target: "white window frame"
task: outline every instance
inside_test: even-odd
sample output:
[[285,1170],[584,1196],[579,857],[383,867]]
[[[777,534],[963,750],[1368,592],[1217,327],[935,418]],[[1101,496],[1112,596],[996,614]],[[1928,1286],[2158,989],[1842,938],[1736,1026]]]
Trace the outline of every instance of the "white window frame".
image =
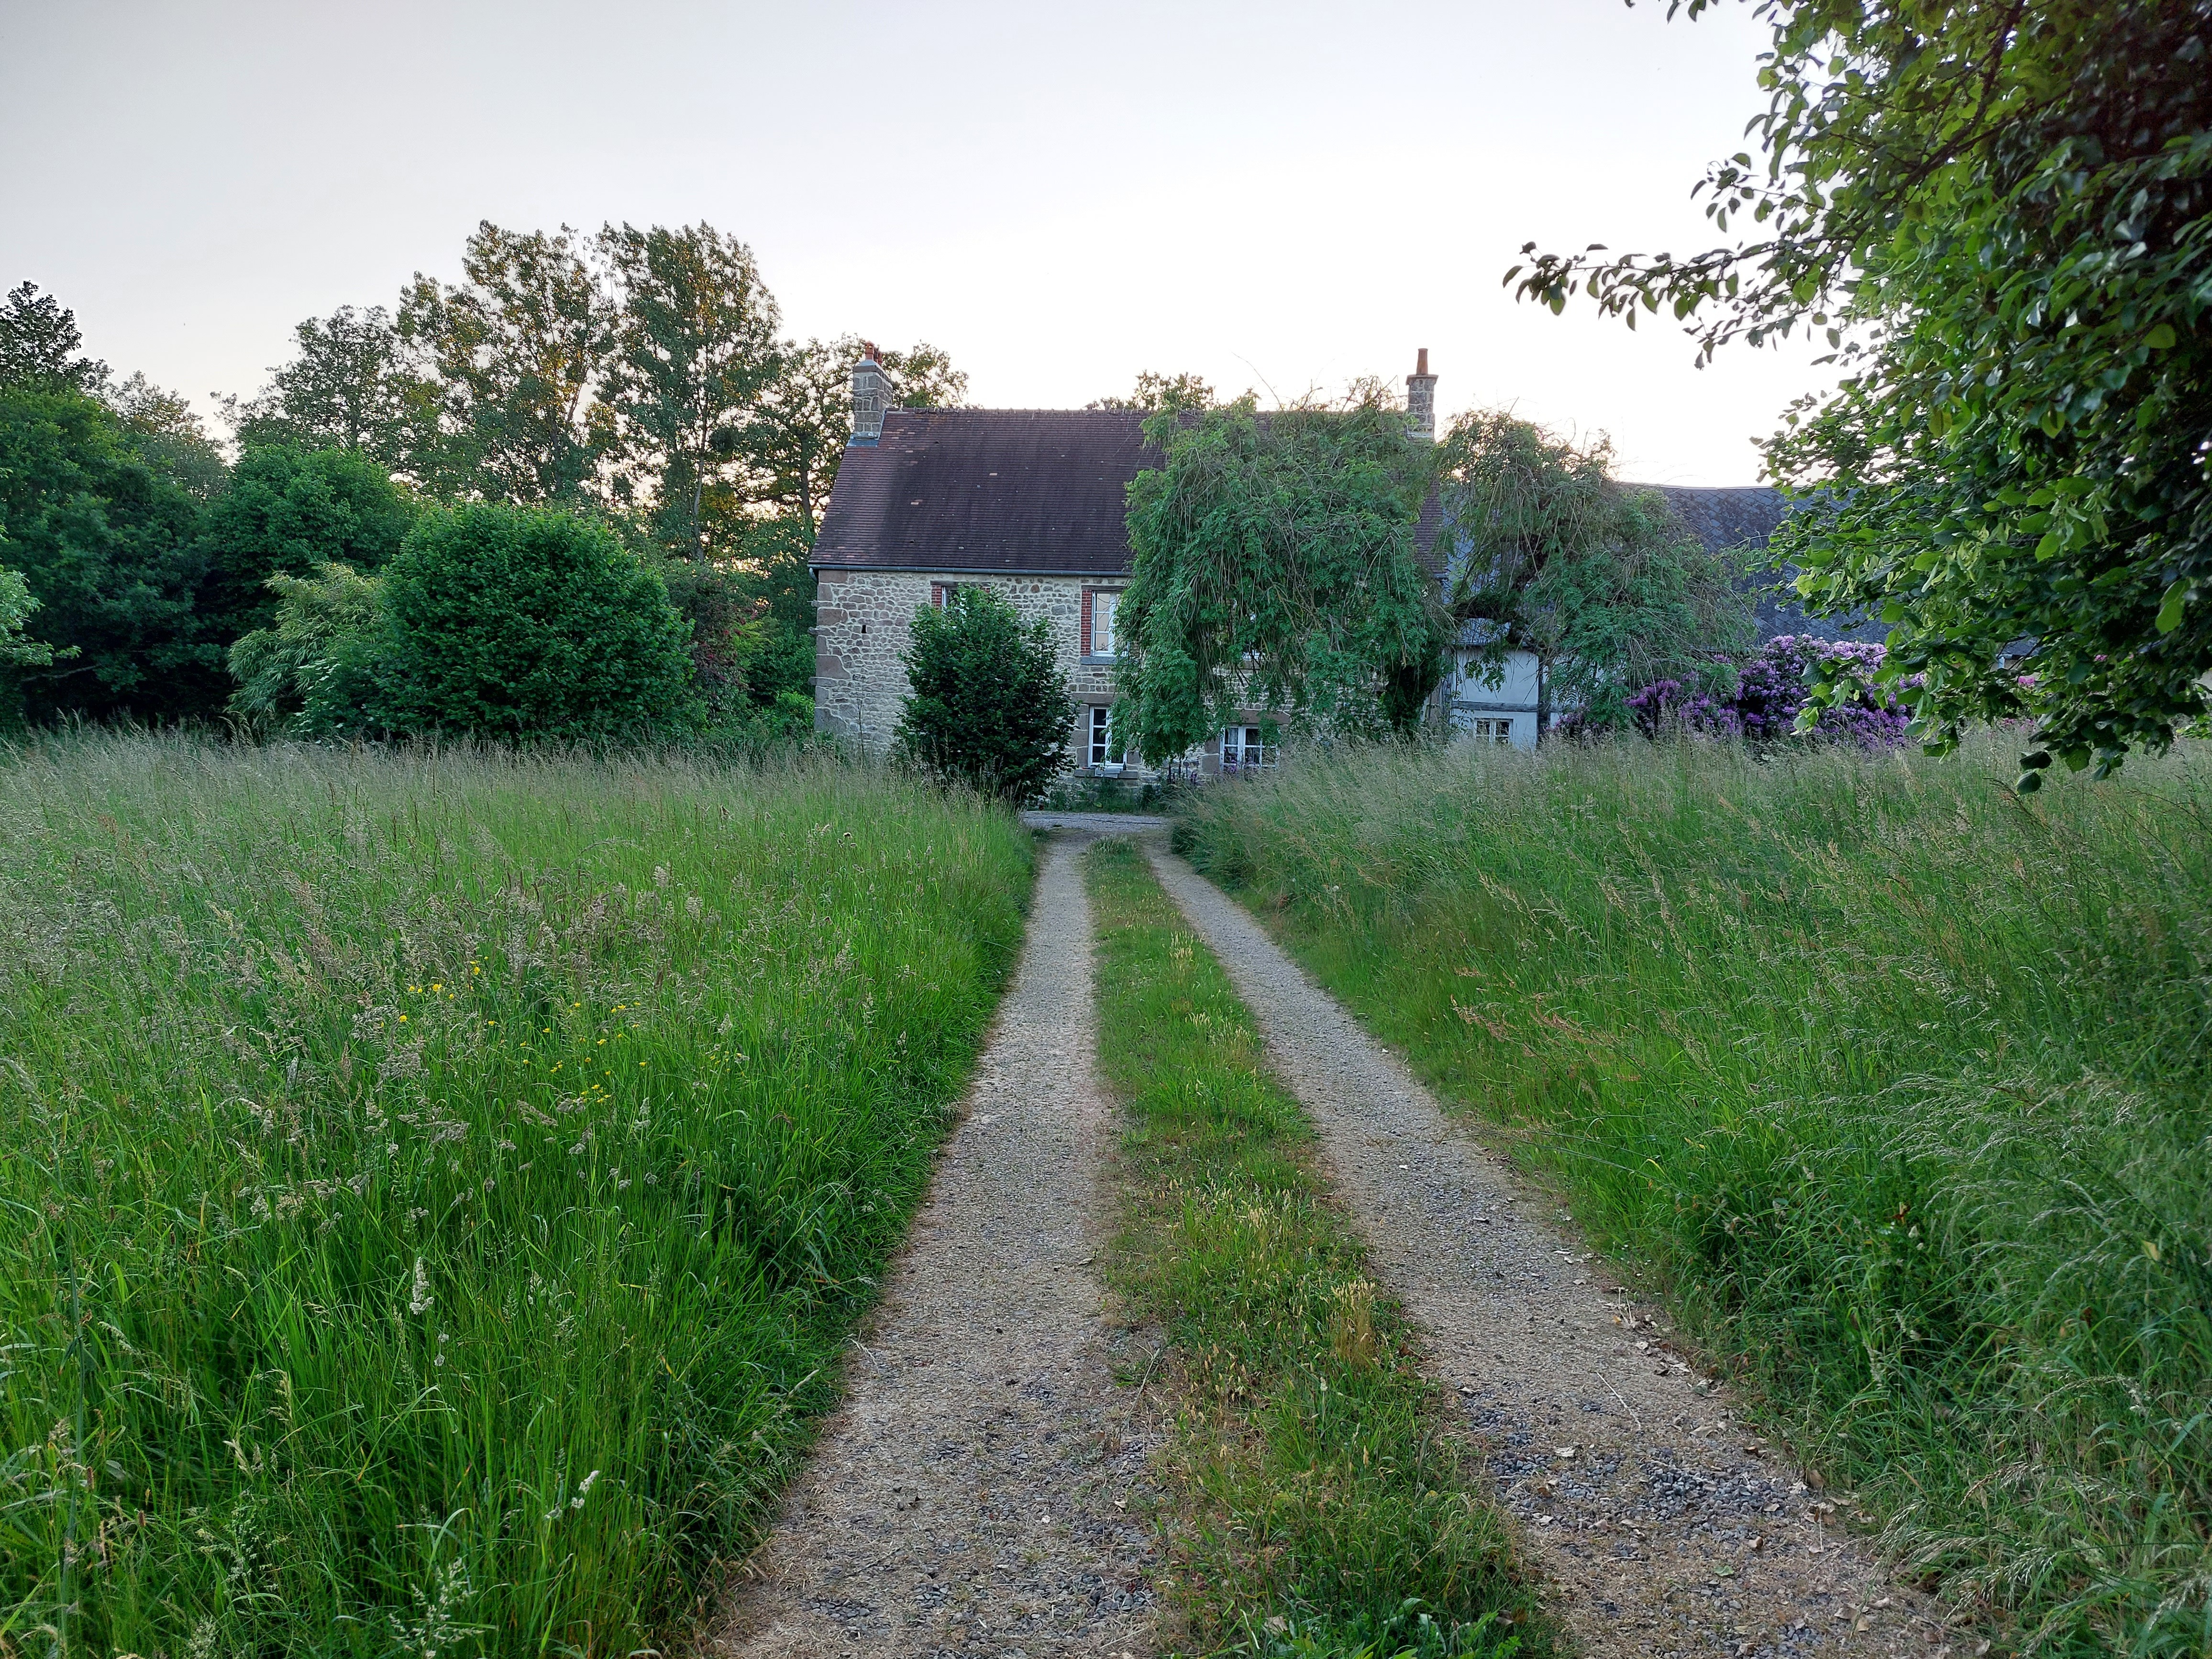
[[[1084,627],[1086,647],[1084,654],[1087,660],[1118,660],[1119,654],[1115,635],[1115,623],[1121,590],[1085,589],[1084,594]],[[1098,621],[1101,600],[1104,602],[1106,622],[1102,648],[1102,631]]]
[[1244,775],[1274,769],[1278,758],[1276,747],[1262,742],[1262,728],[1257,725],[1239,725],[1224,728],[1219,734],[1218,767],[1222,775]]
[[1514,722],[1512,717],[1479,716],[1473,719],[1471,725],[1472,735],[1479,741],[1486,740],[1510,746],[1512,740],[1511,733]]
[[1093,772],[1110,775],[1121,773],[1124,767],[1123,757],[1114,753],[1111,747],[1111,710],[1109,705],[1091,705],[1085,737],[1087,763]]

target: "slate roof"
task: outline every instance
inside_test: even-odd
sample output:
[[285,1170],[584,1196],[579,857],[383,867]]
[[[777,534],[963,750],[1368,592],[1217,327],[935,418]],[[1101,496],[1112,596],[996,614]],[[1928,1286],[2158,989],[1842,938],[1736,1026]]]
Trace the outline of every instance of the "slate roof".
[[[1778,490],[1765,487],[1706,488],[1659,486],[1683,519],[1709,547],[1717,550],[1765,545],[1788,512],[1787,504]],[[1761,644],[1780,635],[1812,636],[1830,641],[1881,641],[1888,631],[1878,623],[1862,621],[1856,623],[1808,617],[1796,603],[1793,585],[1798,568],[1786,565],[1778,570],[1755,573],[1751,582],[1757,597],[1756,620]]]
[[[879,442],[846,450],[811,560],[817,570],[923,570],[976,574],[1126,575],[1132,562],[1125,530],[1126,486],[1137,472],[1163,459],[1144,445],[1140,411],[896,409],[887,411]],[[1764,544],[1787,510],[1780,495],[1771,488],[1660,488],[1700,538],[1717,550]],[[1787,597],[1789,572],[1759,579],[1759,619],[1762,641],[1786,632],[1834,638],[1881,637],[1880,627],[1851,629],[1806,617]],[[1415,538],[1425,553],[1441,520],[1433,497],[1424,507]]]
[[846,450],[811,560],[817,569],[929,569],[951,573],[1117,574],[1128,570],[1125,487],[1139,471],[1162,459],[1142,444],[1142,412],[1105,410],[889,410],[878,445]]

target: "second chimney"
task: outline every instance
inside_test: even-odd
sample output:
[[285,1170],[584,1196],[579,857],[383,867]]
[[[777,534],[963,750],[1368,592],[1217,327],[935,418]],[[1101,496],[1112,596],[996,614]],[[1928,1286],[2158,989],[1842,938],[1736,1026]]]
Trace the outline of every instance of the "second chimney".
[[1435,391],[1437,377],[1429,372],[1428,349],[1420,347],[1418,352],[1416,370],[1406,380],[1409,423],[1416,441],[1432,443],[1436,438]]
[[862,342],[863,355],[853,369],[851,379],[852,430],[849,444],[860,447],[873,447],[878,442],[890,392],[873,343]]

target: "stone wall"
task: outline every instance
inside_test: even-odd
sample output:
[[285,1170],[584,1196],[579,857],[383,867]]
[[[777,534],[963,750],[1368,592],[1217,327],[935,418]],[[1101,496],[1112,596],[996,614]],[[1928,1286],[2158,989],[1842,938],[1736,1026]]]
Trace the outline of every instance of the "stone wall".
[[[1113,663],[1081,656],[1081,597],[1087,589],[1121,590],[1125,577],[1024,576],[975,577],[917,572],[823,570],[818,576],[815,691],[817,729],[852,738],[868,752],[879,754],[888,747],[910,687],[902,663],[916,607],[930,603],[933,581],[989,587],[1008,599],[1024,619],[1042,617],[1049,622],[1060,665],[1079,705],[1111,704]],[[1087,757],[1079,751],[1087,714],[1079,714],[1070,751],[1079,769]]]

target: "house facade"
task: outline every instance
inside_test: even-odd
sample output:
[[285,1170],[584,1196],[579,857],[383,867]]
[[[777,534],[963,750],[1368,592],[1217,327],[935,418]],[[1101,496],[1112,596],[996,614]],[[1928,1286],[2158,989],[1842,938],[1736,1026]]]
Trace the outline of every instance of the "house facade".
[[[1142,411],[888,408],[882,370],[869,356],[854,372],[854,432],[838,472],[811,560],[817,584],[815,691],[817,726],[877,754],[889,747],[910,687],[903,665],[915,611],[970,585],[999,591],[1024,618],[1045,618],[1078,705],[1068,766],[1079,776],[1137,776],[1142,769],[1110,744],[1117,609],[1133,567],[1125,523],[1127,483],[1163,459],[1144,444]],[[1512,652],[1496,686],[1474,669],[1483,640],[1471,623],[1437,695],[1440,715],[1476,740],[1534,747],[1542,690],[1534,657]],[[1771,489],[1664,489],[1692,528],[1715,548],[1765,542],[1783,514],[1782,499]],[[1272,764],[1255,709],[1179,763],[1200,775],[1242,772]],[[1417,436],[1434,439],[1435,383],[1425,349],[1407,382],[1408,417]],[[1761,633],[1829,632],[1771,595],[1760,604]],[[1425,553],[1437,529],[1433,502],[1417,532]]]

